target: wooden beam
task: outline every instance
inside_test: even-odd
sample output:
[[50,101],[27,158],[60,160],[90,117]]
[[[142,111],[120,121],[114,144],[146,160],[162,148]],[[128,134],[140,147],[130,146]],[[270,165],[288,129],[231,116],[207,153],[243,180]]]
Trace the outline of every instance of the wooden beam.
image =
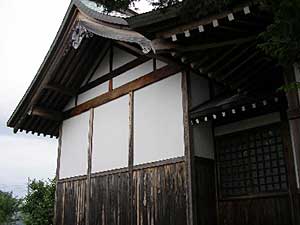
[[86,207],[85,214],[86,212],[85,219],[85,225],[89,225],[90,223],[89,219],[90,217],[90,204],[91,186],[91,179],[92,165],[92,161],[93,143],[93,132],[94,114],[94,108],[91,108],[90,110],[89,121],[88,140],[88,150],[87,148],[88,154],[88,161],[87,172],[86,191]]
[[254,40],[258,37],[256,36],[249,36],[251,37],[243,38],[239,38],[237,39],[220,42],[215,42],[209,43],[199,44],[188,46],[179,46],[175,49],[169,49],[173,51],[176,50],[180,52],[186,52],[201,51],[210,49],[215,48],[223,47],[233,45],[246,43],[250,41]]
[[189,83],[188,78],[189,80],[189,74],[185,71],[182,76],[182,101],[183,113],[184,135],[185,156],[185,160],[186,188],[186,201],[187,205],[186,209],[187,215],[187,224],[192,225],[197,225],[197,213],[196,206],[197,208],[195,190],[194,163],[194,154],[192,146],[192,136],[190,127],[189,108],[190,108],[189,104],[189,86],[188,88]]
[[57,161],[56,174],[55,181],[56,185],[55,194],[54,217],[54,224],[58,224],[56,220],[57,220],[57,214],[58,194],[58,185],[60,169],[61,154],[62,138],[62,125],[60,125],[59,132],[58,146],[57,155]]
[[34,106],[28,113],[28,115],[41,117],[45,119],[56,121],[62,121],[63,119],[63,113],[62,113],[59,111],[48,109],[47,109],[40,107]]
[[211,24],[213,20],[219,20],[225,18],[230,14],[238,12],[243,10],[246,5],[245,4],[228,11],[226,11],[222,13],[208,17],[186,24],[177,26],[177,27],[161,32],[157,33],[156,37],[159,38],[169,38],[173,36],[171,35],[182,33],[187,30],[191,30],[198,29],[199,26],[203,26],[202,27],[205,25]]
[[255,45],[253,42],[252,44],[241,51],[236,55],[228,60],[225,64],[218,68],[219,69],[211,74],[213,74],[212,77],[214,78],[220,74],[223,70],[233,63],[238,60],[244,55],[249,53],[248,51]]
[[[113,66],[114,54],[113,47],[112,44],[110,48],[109,61],[109,72],[111,73],[113,70]],[[113,79],[111,79],[113,78],[109,79],[109,90],[110,92],[113,88]]]
[[172,75],[178,72],[180,72],[181,68],[182,67],[176,66],[166,66],[162,68],[161,68],[135,80],[128,83],[109,92],[101,95],[88,101],[77,106],[69,110],[64,113],[64,119],[69,118],[82,113],[89,110],[91,108],[99,106],[113,100],[125,95],[132,91],[138,90],[139,89],[156,82]]
[[80,88],[78,92],[79,94],[91,89],[123,73],[140,65],[149,60],[149,58],[144,56],[143,56],[124,64],[126,65],[121,66],[105,75],[98,78],[91,82]]
[[109,49],[110,44],[111,45],[110,41],[109,41],[105,43],[101,52],[99,55],[99,56],[96,61],[97,62],[93,64],[93,65],[89,71],[88,76],[87,74],[88,79],[86,80],[85,84],[89,83],[91,79],[95,73],[100,64],[104,61],[103,60],[107,53]]
[[217,77],[217,80],[223,81],[227,78],[229,77],[238,70],[251,60],[259,54],[259,53],[260,52],[256,51],[254,52],[244,60],[231,70],[220,78]]
[[45,89],[49,89],[50,90],[55,91],[63,95],[69,96],[73,97],[76,96],[76,90],[71,88],[68,88],[58,84],[48,84],[44,86]]
[[222,55],[219,56],[218,59],[217,59],[206,67],[204,69],[203,67],[203,72],[206,73],[210,72],[215,66],[224,60],[228,57],[231,56],[229,55],[241,46],[239,45],[235,45],[235,46],[230,49],[230,50],[226,52]]
[[129,179],[129,203],[130,201],[129,210],[129,214],[130,224],[133,224],[134,219],[134,215],[133,211],[134,207],[133,190],[132,186],[133,182],[133,176],[134,156],[134,93],[132,90],[129,94],[129,136],[128,155],[128,159]]

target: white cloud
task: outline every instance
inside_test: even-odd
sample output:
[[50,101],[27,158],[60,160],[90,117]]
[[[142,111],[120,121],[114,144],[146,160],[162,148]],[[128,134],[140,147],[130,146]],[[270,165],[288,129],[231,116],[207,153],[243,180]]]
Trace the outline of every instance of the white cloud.
[[0,161],[0,187],[6,186],[8,190],[19,191],[14,188],[21,185],[25,186],[28,177],[32,178],[41,179],[53,178],[55,175],[56,166],[57,146],[57,139],[41,138],[31,138],[25,137],[21,135],[16,135],[14,136],[0,136],[0,145],[1,149],[0,152],[1,156]]

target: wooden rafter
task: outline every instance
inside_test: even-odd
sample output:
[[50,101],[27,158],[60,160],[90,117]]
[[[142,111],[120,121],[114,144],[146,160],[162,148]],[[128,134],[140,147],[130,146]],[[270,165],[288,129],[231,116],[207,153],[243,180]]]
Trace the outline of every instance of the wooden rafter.
[[229,72],[225,74],[221,77],[217,77],[218,80],[223,81],[234,73],[238,70],[240,69],[247,63],[259,54],[259,52],[257,51],[255,51],[244,60],[236,66],[229,71]]
[[85,84],[89,83],[96,70],[102,62],[108,51],[110,46],[110,42],[108,40],[108,42],[104,44],[103,48],[96,61],[90,69],[87,75],[88,79],[87,79]]
[[227,68],[231,65],[233,64],[238,60],[245,55],[248,55],[249,54],[249,50],[256,44],[253,43],[251,44],[247,47],[240,51],[238,54],[231,58],[225,63],[215,71],[212,73],[212,77],[215,78],[226,68]]
[[48,109],[42,107],[34,106],[28,113],[28,115],[33,116],[37,116],[46,119],[54,121],[62,121],[63,119],[63,114],[59,111]]
[[200,44],[193,45],[187,46],[179,46],[175,48],[177,49],[169,49],[173,51],[176,50],[180,52],[186,52],[201,51],[210,49],[223,47],[233,45],[241,44],[246,43],[257,38],[256,34],[255,36],[252,36],[244,38],[239,38],[231,40],[221,42],[217,42]]
[[139,65],[140,65],[149,60],[149,58],[147,57],[140,57],[136,59],[135,59],[116,69],[110,72],[105,75],[100,77],[80,88],[78,94],[82,93],[88,90],[97,86],[102,83],[111,79],[127,71],[134,68]]
[[187,24],[181,25],[171,29],[161,32],[160,31],[157,35],[158,38],[169,38],[173,35],[176,34],[183,33],[186,31],[197,29],[201,26],[207,25],[213,23],[213,21],[214,21],[228,17],[229,14],[235,13],[243,10],[246,6],[247,5],[243,5],[241,6],[236,8],[230,11],[226,11],[220,14],[214,15],[210,17],[206,17],[206,18],[195,21],[192,22]]
[[72,97],[76,95],[76,90],[71,88],[68,88],[58,84],[48,84],[43,87],[46,89],[48,89],[59,93],[63,95],[71,96]]

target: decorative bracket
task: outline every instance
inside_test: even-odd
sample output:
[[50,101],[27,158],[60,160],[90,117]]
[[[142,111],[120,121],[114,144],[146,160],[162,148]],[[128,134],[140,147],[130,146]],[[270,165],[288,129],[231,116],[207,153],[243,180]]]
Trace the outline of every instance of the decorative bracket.
[[72,34],[71,40],[72,46],[74,49],[78,49],[81,43],[84,38],[91,38],[93,35],[93,33],[92,33],[85,28],[84,26],[79,23],[78,22]]

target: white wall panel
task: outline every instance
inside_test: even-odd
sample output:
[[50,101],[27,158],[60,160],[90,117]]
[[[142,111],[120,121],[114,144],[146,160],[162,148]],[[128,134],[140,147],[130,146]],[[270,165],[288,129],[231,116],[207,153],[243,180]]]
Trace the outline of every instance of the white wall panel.
[[194,152],[195,156],[212,159],[214,159],[214,137],[212,129],[212,125],[210,121],[206,123],[202,123],[196,126],[193,126],[193,142]]
[[191,73],[191,77],[190,81],[191,83],[190,87],[191,91],[191,107],[193,107],[203,103],[208,100],[209,100],[210,94],[209,88],[209,84],[208,80],[195,74]]
[[96,108],[95,107],[94,124],[93,144],[92,167],[92,172],[96,172],[103,171],[120,168],[128,166],[128,151],[129,129],[129,100],[128,95],[122,97],[110,102]]
[[137,58],[137,57],[129,53],[118,48],[114,47],[113,50],[113,69],[115,69],[133,60]]
[[108,92],[109,85],[108,87],[108,81],[100,85],[96,86],[96,87],[89,90],[79,95],[78,96],[78,104],[81,104],[98,96],[107,92]]
[[61,149],[60,170],[60,178],[75,177],[73,176],[85,175],[87,172],[87,162],[88,140],[88,130],[89,112],[84,113],[64,121],[62,128],[62,145]]
[[181,73],[180,73],[153,84],[135,92],[134,97],[134,164],[138,164],[156,161],[175,157],[184,156],[184,143],[183,120],[182,95],[181,86]]
[[118,76],[113,79],[113,87],[116,88],[121,86],[127,83],[145,75],[153,71],[153,62],[154,61],[150,60],[146,62],[124,73]]
[[159,60],[156,60],[156,68],[159,69],[167,65],[168,64],[164,62]]

